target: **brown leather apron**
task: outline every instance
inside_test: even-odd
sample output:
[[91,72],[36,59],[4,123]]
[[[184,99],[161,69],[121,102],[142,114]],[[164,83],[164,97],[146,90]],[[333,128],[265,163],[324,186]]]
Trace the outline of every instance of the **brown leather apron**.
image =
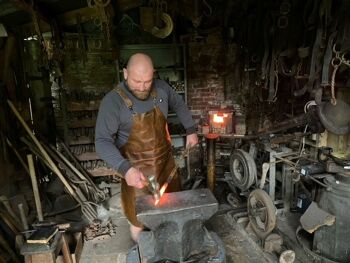
[[[149,112],[138,114],[133,111],[133,103],[127,96],[124,91],[117,87],[116,90],[124,101],[126,105],[133,113],[133,122],[130,134],[126,143],[120,150],[124,158],[128,159],[133,167],[140,169],[145,176],[155,175],[160,186],[164,184],[168,177],[175,167],[175,162],[172,153],[170,136],[168,131],[166,119],[156,103],[156,91],[153,89],[151,93],[154,103],[154,108]],[[124,213],[133,226],[143,227],[136,217],[135,206],[135,200],[136,196],[151,194],[146,187],[142,189],[138,189],[127,185],[126,181],[123,179],[121,183],[121,202]],[[168,187],[166,192],[173,192],[181,190],[181,184],[178,172],[172,180]]]

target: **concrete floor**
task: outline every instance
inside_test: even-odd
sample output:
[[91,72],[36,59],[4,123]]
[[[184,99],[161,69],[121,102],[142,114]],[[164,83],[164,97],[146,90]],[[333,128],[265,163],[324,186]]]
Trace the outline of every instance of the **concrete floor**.
[[129,233],[129,226],[127,220],[124,218],[121,218],[113,220],[117,226],[117,234],[113,236],[109,239],[102,242],[90,241],[85,242],[82,253],[80,263],[102,263],[119,262],[118,257],[125,255],[128,250],[134,245]]
[[128,220],[126,218],[123,214],[120,205],[120,184],[118,184],[113,187],[111,191],[113,197],[108,201],[109,213],[111,219],[113,223],[116,227],[116,234],[110,238],[103,241],[96,241],[92,240],[88,241],[85,241],[80,261],[80,263],[102,263],[119,262],[118,258],[122,255],[125,255],[130,248],[135,245],[130,236]]
[[[259,245],[248,235],[242,226],[234,222],[227,214],[214,216],[207,224],[208,229],[217,233],[223,242],[226,250],[226,263],[232,263],[236,262],[243,263],[259,263],[270,262]],[[129,233],[129,225],[125,218],[121,217],[113,219],[117,226],[117,234],[108,240],[101,242],[90,241],[85,242],[80,263],[95,263],[124,262],[124,257],[127,252],[134,244]]]

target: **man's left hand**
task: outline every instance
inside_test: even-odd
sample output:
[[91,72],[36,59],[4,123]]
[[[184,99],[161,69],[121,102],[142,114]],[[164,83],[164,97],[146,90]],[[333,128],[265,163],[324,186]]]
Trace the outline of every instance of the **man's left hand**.
[[198,144],[198,138],[197,134],[193,133],[194,134],[190,134],[186,136],[186,149],[188,149]]

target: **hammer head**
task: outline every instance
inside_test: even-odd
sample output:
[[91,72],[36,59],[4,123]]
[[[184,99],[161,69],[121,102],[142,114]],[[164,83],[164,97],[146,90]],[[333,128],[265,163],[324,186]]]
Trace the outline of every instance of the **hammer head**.
[[155,200],[155,204],[157,204],[159,201],[161,196],[160,193],[160,188],[159,184],[156,179],[155,175],[151,175],[147,177],[148,181],[148,188],[151,193],[152,193]]

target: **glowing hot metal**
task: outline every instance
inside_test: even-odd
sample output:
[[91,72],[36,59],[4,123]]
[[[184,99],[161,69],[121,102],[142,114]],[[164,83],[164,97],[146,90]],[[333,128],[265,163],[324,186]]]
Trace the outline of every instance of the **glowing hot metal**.
[[162,186],[159,191],[159,198],[155,198],[155,206],[159,203],[161,198],[165,192],[168,186],[174,177],[177,171],[177,167],[176,164],[169,176],[167,180]]

